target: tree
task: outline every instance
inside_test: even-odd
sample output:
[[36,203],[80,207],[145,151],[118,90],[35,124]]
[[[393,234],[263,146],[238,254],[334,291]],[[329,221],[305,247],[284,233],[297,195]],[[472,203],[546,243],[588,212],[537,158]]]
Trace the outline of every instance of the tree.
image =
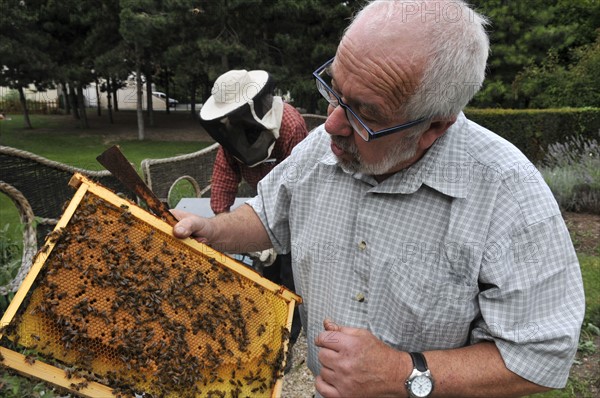
[[120,24],[119,31],[132,53],[130,60],[134,66],[136,79],[136,86],[138,133],[138,139],[143,140],[145,135],[144,130],[144,121],[142,109],[143,84],[142,75],[145,68],[145,54],[152,54],[151,50],[155,38],[160,37],[161,33],[165,31],[164,28],[166,21],[165,13],[161,10],[161,1],[155,0],[121,0]]
[[0,85],[12,88],[18,91],[24,115],[25,128],[33,128],[29,115],[24,89],[33,84],[38,90],[43,90],[52,84],[51,77],[55,67],[45,48],[48,41],[47,37],[38,29],[37,24],[41,2],[37,1],[30,1],[26,2],[14,0],[3,0],[2,5],[0,23],[0,58],[1,62],[0,69]]
[[277,65],[274,69],[274,74],[280,88],[290,91],[297,105],[303,107],[309,112],[324,112],[326,108],[325,102],[318,93],[315,87],[314,79],[311,74],[313,70],[335,55],[337,46],[349,19],[363,2],[358,1],[314,0],[305,0],[299,3],[292,0],[282,0],[273,5],[271,20],[276,22],[270,26],[270,34],[273,47],[278,49],[277,56]]
[[584,107],[589,106],[600,107],[600,33],[595,43],[582,46],[573,51],[573,64],[565,67],[560,64],[558,54],[554,51],[550,51],[546,59],[539,65],[533,64],[517,75],[514,86],[516,96],[529,107],[538,108],[565,107]]
[[354,10],[358,7],[359,1],[318,0],[226,0],[217,2],[211,1],[202,2],[196,13],[190,13],[181,19],[188,28],[179,44],[170,49],[170,58],[178,59],[175,74],[180,84],[192,87],[191,94],[206,99],[210,94],[211,84],[221,74],[231,69],[263,69],[271,73],[277,83],[278,88],[285,92],[289,90],[297,106],[305,106],[311,111],[317,108],[319,97],[310,74],[315,67],[334,55],[341,34]]
[[488,76],[481,91],[476,97],[473,104],[479,106],[523,107],[527,105],[515,97],[512,87],[513,81],[520,72],[532,65],[541,65],[550,51],[554,54],[557,64],[565,67],[573,61],[571,49],[594,41],[596,35],[595,30],[600,24],[600,10],[597,0],[530,0],[526,1],[510,0],[474,0],[477,9],[490,18],[491,24],[490,30],[491,52],[488,64]]

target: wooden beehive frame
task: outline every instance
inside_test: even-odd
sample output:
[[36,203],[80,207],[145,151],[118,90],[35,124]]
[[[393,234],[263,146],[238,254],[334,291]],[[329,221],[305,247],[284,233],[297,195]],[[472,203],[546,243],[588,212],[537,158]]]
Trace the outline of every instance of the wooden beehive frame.
[[[89,381],[75,376],[68,378],[64,370],[39,360],[33,361],[28,361],[25,355],[0,346],[0,352],[3,365],[23,374],[35,377],[86,397],[105,397],[113,395],[112,388],[97,382]],[[91,193],[118,207],[127,206],[132,215],[136,218],[167,234],[172,235],[172,227],[167,223],[128,201],[119,197],[109,190],[96,184],[79,174],[75,174],[69,184],[77,189],[72,199],[58,223],[55,230],[59,230],[66,227],[87,192]],[[288,290],[262,277],[254,271],[207,246],[189,238],[182,241],[192,250],[217,261],[243,277],[257,284],[279,296],[287,303],[288,313],[288,321],[286,326],[289,330],[294,309],[296,304],[301,302],[301,298]],[[55,242],[49,240],[44,249],[37,253],[34,263],[1,320],[0,326],[8,325],[12,321],[39,274],[44,264],[52,252]],[[278,378],[272,391],[273,398],[280,396],[282,385],[282,379]],[[75,391],[73,386],[79,383],[82,387]],[[287,341],[284,341],[284,351],[287,350]]]

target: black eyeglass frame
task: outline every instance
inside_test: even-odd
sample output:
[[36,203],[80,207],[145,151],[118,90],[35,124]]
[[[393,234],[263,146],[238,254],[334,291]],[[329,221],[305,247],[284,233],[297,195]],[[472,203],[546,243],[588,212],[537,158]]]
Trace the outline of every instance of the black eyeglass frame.
[[[335,56],[328,61],[313,72],[313,76],[315,77],[318,91],[335,109],[339,105],[346,111],[346,117],[355,131],[356,131],[363,140],[368,141],[408,129],[425,121],[428,118],[422,118],[395,126],[376,131],[374,131],[366,125],[366,124],[348,105],[344,103],[339,95],[325,82],[321,76],[333,62],[335,58]],[[367,138],[363,134],[352,121],[347,112],[350,112],[368,134]],[[335,97],[335,101],[331,98],[331,94]]]

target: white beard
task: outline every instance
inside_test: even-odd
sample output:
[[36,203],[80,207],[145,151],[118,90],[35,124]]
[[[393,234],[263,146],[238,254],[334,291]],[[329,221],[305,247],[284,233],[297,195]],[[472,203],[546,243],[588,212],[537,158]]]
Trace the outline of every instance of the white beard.
[[406,162],[415,156],[418,149],[418,145],[420,134],[414,137],[402,139],[398,144],[389,148],[383,156],[381,160],[375,163],[369,164],[364,163],[353,140],[353,136],[349,137],[331,136],[331,140],[341,149],[353,158],[349,160],[338,158],[341,167],[349,171],[362,173],[368,175],[382,175],[386,174],[399,165]]

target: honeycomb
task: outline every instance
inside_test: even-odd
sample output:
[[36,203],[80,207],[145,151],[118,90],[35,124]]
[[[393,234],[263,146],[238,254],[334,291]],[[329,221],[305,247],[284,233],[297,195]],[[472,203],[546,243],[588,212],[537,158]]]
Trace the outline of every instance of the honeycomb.
[[[30,289],[3,332],[10,341],[34,353],[39,360],[49,361],[64,370],[67,379],[72,371],[111,388],[114,395],[140,393],[155,397],[269,397],[279,395],[293,308],[299,298],[207,246],[173,237],[168,226],[157,228],[163,222],[131,203],[79,176],[83,192],[71,215],[65,211],[64,219],[50,235],[41,253],[46,257]],[[78,391],[88,383],[70,383],[70,389]]]

